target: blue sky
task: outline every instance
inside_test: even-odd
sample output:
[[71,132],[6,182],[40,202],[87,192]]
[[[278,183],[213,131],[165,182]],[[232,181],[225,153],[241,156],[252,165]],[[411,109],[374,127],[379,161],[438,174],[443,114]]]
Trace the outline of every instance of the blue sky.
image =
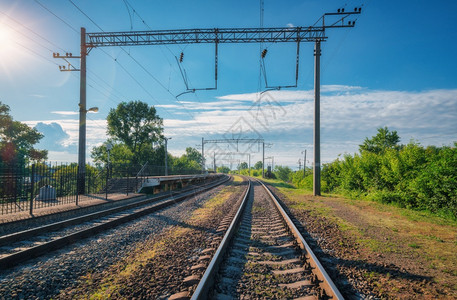
[[[457,2],[452,0],[430,1],[278,1],[264,0],[264,27],[311,26],[323,13],[363,5],[363,10],[354,28],[328,30],[328,41],[322,44],[322,95],[321,122],[322,162],[333,161],[340,153],[354,153],[365,137],[374,135],[378,127],[388,126],[392,130],[397,130],[404,144],[413,139],[424,145],[448,145],[457,140],[457,34],[454,15],[457,10]],[[218,89],[175,97],[186,89],[174,57],[184,52],[184,67],[193,88],[214,86],[214,45],[175,45],[93,49],[87,58],[88,80],[87,105],[100,107],[99,113],[88,114],[87,132],[88,160],[91,148],[106,141],[106,115],[121,101],[142,100],[156,107],[165,124],[165,134],[173,138],[169,143],[169,152],[181,155],[186,147],[201,144],[201,138],[210,139],[233,137],[264,138],[270,145],[265,156],[274,156],[275,163],[297,168],[302,150],[307,149],[308,166],[312,160],[313,96],[313,43],[301,43],[298,87],[267,93],[259,100],[259,92],[265,88],[260,73],[258,44],[224,44],[219,46],[219,72]],[[49,159],[53,161],[77,161],[79,82],[79,72],[60,72],[57,65],[64,62],[52,58],[52,52],[79,53],[79,27],[85,27],[88,33],[101,31],[92,21],[105,31],[240,27],[260,27],[259,1],[196,1],[72,0],[91,20],[86,17],[69,0],[1,0],[0,5],[0,101],[9,105],[14,118],[33,126],[46,135],[39,147],[49,149]],[[290,85],[294,82],[295,62],[295,44],[267,44],[266,66],[269,83]],[[257,147],[251,147],[253,162],[262,159]],[[206,152],[233,152],[229,145]],[[232,155],[234,160],[246,160],[246,155]],[[230,164],[221,155],[218,163]]]

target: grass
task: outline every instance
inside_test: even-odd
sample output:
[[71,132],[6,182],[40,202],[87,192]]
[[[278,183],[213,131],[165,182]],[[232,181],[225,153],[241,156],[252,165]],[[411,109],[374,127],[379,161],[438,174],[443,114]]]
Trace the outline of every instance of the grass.
[[408,246],[415,249],[419,249],[420,247],[421,246],[416,243],[411,243],[409,244],[408,245]]
[[297,188],[293,185],[289,183],[283,181],[279,179],[275,179],[261,178],[261,175],[256,178],[263,180],[261,181],[263,181],[268,183],[273,186],[277,188],[284,188],[295,189]]

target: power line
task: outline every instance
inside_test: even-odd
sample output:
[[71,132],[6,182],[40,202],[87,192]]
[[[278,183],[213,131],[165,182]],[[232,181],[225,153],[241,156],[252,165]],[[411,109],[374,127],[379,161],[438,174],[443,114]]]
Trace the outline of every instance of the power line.
[[60,65],[55,62],[44,56],[37,52],[22,44],[16,41],[16,45],[17,44],[25,49],[39,57],[40,57],[49,62],[55,65],[59,66]]
[[[119,48],[125,53],[152,78],[164,89],[173,97],[174,97],[173,93],[168,89],[151,73],[136,59],[127,51],[122,47]],[[76,8],[86,17],[98,28],[103,32],[105,31],[92,19],[81,9],[71,0],[67,0]],[[153,97],[151,93],[146,90],[130,73],[128,73],[124,67],[122,67],[125,72],[129,74],[129,75],[136,83],[140,85],[145,92],[156,102],[159,104],[155,98]],[[196,120],[195,116],[187,109],[183,103],[176,99],[175,102],[179,103],[194,120]],[[171,115],[172,114],[165,109],[165,111]]]
[[79,34],[79,31],[68,23],[53,12],[50,10],[40,2],[37,0],[33,0],[43,8],[53,15],[65,24],[71,29],[78,34]]
[[96,23],[82,10],[71,0],[68,0],[71,4],[83,14],[87,18],[98,28],[102,31],[104,30]]
[[[119,48],[125,53],[142,69],[158,84],[174,98],[175,98],[175,95],[160,81],[151,73],[136,59],[127,51],[122,47]],[[97,27],[103,32],[105,31],[93,20],[83,11],[71,0],[67,0],[70,2],[85,16]],[[195,120],[196,120],[195,116],[186,108],[184,104],[177,99],[174,101],[181,105],[191,117]],[[135,14],[136,13],[146,26],[150,28],[149,26],[133,8],[127,0],[126,3],[131,6]],[[147,92],[149,96],[155,100],[155,98],[148,92]],[[171,53],[171,51],[167,46],[167,48]],[[134,80],[138,83],[139,83],[135,78]],[[170,115],[172,114],[167,111]],[[144,88],[143,89],[146,91]]]
[[[53,46],[65,52],[67,50],[65,50],[51,41],[41,35],[30,28],[26,26],[12,17],[8,15],[3,12],[0,12],[2,14],[20,26],[31,32],[43,40],[47,42]],[[16,28],[7,23],[2,20],[2,23],[6,25],[18,33],[35,42],[39,44],[39,43],[34,40],[20,31]],[[45,48],[50,51],[52,52],[54,51],[50,49],[45,46],[40,44],[43,48]]]

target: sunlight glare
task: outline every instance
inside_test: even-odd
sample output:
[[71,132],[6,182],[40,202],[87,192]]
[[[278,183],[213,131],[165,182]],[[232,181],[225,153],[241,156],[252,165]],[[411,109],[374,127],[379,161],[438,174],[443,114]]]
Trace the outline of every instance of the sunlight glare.
[[2,24],[0,24],[0,59],[3,61],[9,60],[14,53],[14,49],[13,45],[14,43],[13,38],[13,34],[11,30]]

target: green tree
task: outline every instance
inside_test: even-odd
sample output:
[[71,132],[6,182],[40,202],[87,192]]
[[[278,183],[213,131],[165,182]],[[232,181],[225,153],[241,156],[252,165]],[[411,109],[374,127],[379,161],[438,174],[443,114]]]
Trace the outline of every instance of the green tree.
[[259,161],[255,163],[254,168],[258,170],[261,169],[262,169],[262,164],[263,166],[262,161]]
[[146,158],[141,153],[146,149],[150,149],[152,144],[161,140],[163,131],[163,120],[158,116],[154,107],[140,101],[132,101],[130,102],[123,102],[118,105],[116,109],[111,109],[107,118],[108,124],[107,133],[109,137],[115,141],[122,143],[129,149],[132,154],[131,164],[144,164]]
[[[125,144],[119,143],[115,143],[107,141],[111,143],[112,147],[110,151],[110,164],[126,164],[131,162],[133,158],[133,155],[131,151]],[[91,152],[91,156],[95,163],[99,165],[108,163],[108,152],[106,147],[106,143],[97,147],[93,147]]]
[[360,152],[366,151],[371,152],[378,154],[383,152],[388,149],[398,149],[399,147],[398,143],[401,141],[396,131],[391,131],[386,127],[382,128],[378,128],[378,133],[370,139],[368,138],[365,139],[363,144],[359,146]]
[[30,160],[40,161],[46,159],[48,154],[47,150],[38,150],[33,147],[43,136],[41,133],[25,124],[18,121],[13,120],[9,113],[10,107],[0,102],[0,159],[5,163],[23,163]]
[[197,164],[201,165],[202,161],[202,156],[200,152],[196,149],[191,147],[187,147],[186,149],[186,153],[184,155],[187,159],[191,161],[195,161]]
[[241,164],[240,162],[239,169],[241,170],[248,169],[248,164],[246,162],[242,162]]

